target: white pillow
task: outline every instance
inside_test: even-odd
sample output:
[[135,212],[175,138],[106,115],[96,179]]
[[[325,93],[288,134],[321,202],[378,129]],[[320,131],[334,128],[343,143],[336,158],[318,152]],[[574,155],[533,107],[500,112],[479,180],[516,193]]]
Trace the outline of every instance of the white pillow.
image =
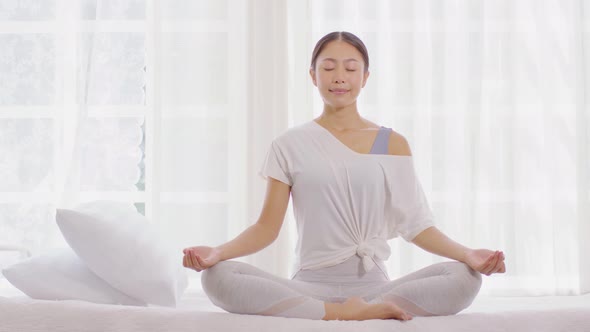
[[151,304],[175,307],[188,284],[186,273],[182,263],[182,251],[174,249],[167,244],[147,218],[137,212],[132,204],[106,201],[97,201],[78,206],[75,210],[58,209],[56,216],[57,223],[64,237],[74,251],[95,274],[123,293]]
[[51,251],[46,254],[40,255],[12,265],[1,271],[9,282],[24,293],[34,299],[53,300],[82,300],[95,303],[146,306],[145,302],[134,299],[116,290],[89,270],[70,248]]

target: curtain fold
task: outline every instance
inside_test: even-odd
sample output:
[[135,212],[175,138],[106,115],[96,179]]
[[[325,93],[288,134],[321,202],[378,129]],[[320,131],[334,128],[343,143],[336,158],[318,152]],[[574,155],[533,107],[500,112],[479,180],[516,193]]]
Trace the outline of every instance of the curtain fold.
[[0,5],[0,39],[4,45],[0,57],[0,74],[3,78],[0,88],[0,156],[0,231],[0,242],[24,246],[36,255],[50,248],[66,245],[55,223],[55,208],[60,207],[72,207],[80,201],[113,197],[103,192],[125,191],[118,199],[133,202],[141,171],[138,164],[141,157],[141,125],[144,117],[117,114],[118,110],[143,104],[143,33],[129,31],[124,25],[120,31],[109,31],[104,22],[127,13],[117,11],[125,9],[132,13],[142,9],[133,3],[118,7],[98,1],[68,3],[62,2],[48,2],[43,4],[4,2]]
[[575,53],[574,64],[577,68],[575,72],[576,110],[576,131],[577,135],[576,154],[579,160],[576,171],[577,185],[576,195],[577,193],[576,207],[579,218],[579,223],[577,233],[579,263],[580,268],[579,275],[579,287],[582,293],[590,293],[590,264],[587,257],[590,252],[590,242],[588,238],[590,234],[590,83],[590,66],[588,59],[590,52],[590,34],[588,30],[587,19],[590,15],[590,7],[583,0],[574,4],[573,11],[577,12],[572,21],[574,32]]
[[[273,139],[289,128],[288,100],[289,90],[288,59],[287,46],[288,42],[287,11],[287,2],[283,0],[258,0],[250,2],[248,14],[248,53],[249,57],[248,86],[249,101],[247,110],[248,116],[248,165],[247,186],[248,190],[247,201],[247,217],[245,227],[256,222],[260,213],[265,195],[266,183],[258,174]],[[286,276],[290,269],[290,260],[293,256],[292,229],[289,225],[291,217],[287,216],[278,239],[266,249],[244,260],[274,274]]]

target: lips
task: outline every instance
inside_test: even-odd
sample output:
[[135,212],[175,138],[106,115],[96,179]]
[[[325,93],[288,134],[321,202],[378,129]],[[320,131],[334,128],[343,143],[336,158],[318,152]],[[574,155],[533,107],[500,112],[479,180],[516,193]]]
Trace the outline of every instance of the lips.
[[330,89],[329,91],[335,94],[339,95],[344,94],[350,91],[346,89]]

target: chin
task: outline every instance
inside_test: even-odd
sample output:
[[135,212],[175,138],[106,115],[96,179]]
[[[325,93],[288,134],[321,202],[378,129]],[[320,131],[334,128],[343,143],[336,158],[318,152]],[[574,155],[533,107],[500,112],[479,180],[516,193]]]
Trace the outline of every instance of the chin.
[[348,107],[355,104],[355,101],[338,101],[328,100],[324,99],[324,103],[329,106],[335,108],[343,108]]

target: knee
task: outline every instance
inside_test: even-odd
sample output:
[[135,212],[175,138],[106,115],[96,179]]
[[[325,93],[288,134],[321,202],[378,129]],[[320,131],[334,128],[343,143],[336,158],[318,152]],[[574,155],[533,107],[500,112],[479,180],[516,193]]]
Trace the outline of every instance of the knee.
[[245,283],[252,272],[252,267],[242,262],[230,261],[222,261],[207,269],[201,272],[201,281],[202,289],[213,304],[231,313],[246,314],[251,313],[250,303],[251,299],[244,295],[244,292],[249,293]]
[[223,290],[228,288],[226,284],[229,279],[229,275],[234,271],[236,267],[235,264],[238,262],[226,261],[222,261],[207,269],[201,272],[201,283],[203,291],[211,298],[218,298]]
[[482,274],[474,270],[467,265],[463,263],[461,263],[462,266],[465,271],[464,274],[464,278],[466,281],[467,286],[466,286],[470,292],[473,296],[474,297],[478,294],[482,284]]
[[482,282],[482,277],[480,273],[474,270],[464,263],[454,261],[450,267],[450,273],[456,281],[458,288],[457,290],[461,299],[458,303],[457,312],[458,312],[468,307],[473,301],[479,292]]
[[482,283],[482,278],[480,273],[476,271],[471,268],[466,264],[459,262],[453,262],[448,264],[449,274],[453,276],[462,287],[465,291],[465,293],[476,295],[479,291]]
[[482,277],[481,273],[474,270],[468,267],[469,271],[470,271],[470,275],[473,281],[475,291],[476,295],[479,291],[481,287],[482,283]]

